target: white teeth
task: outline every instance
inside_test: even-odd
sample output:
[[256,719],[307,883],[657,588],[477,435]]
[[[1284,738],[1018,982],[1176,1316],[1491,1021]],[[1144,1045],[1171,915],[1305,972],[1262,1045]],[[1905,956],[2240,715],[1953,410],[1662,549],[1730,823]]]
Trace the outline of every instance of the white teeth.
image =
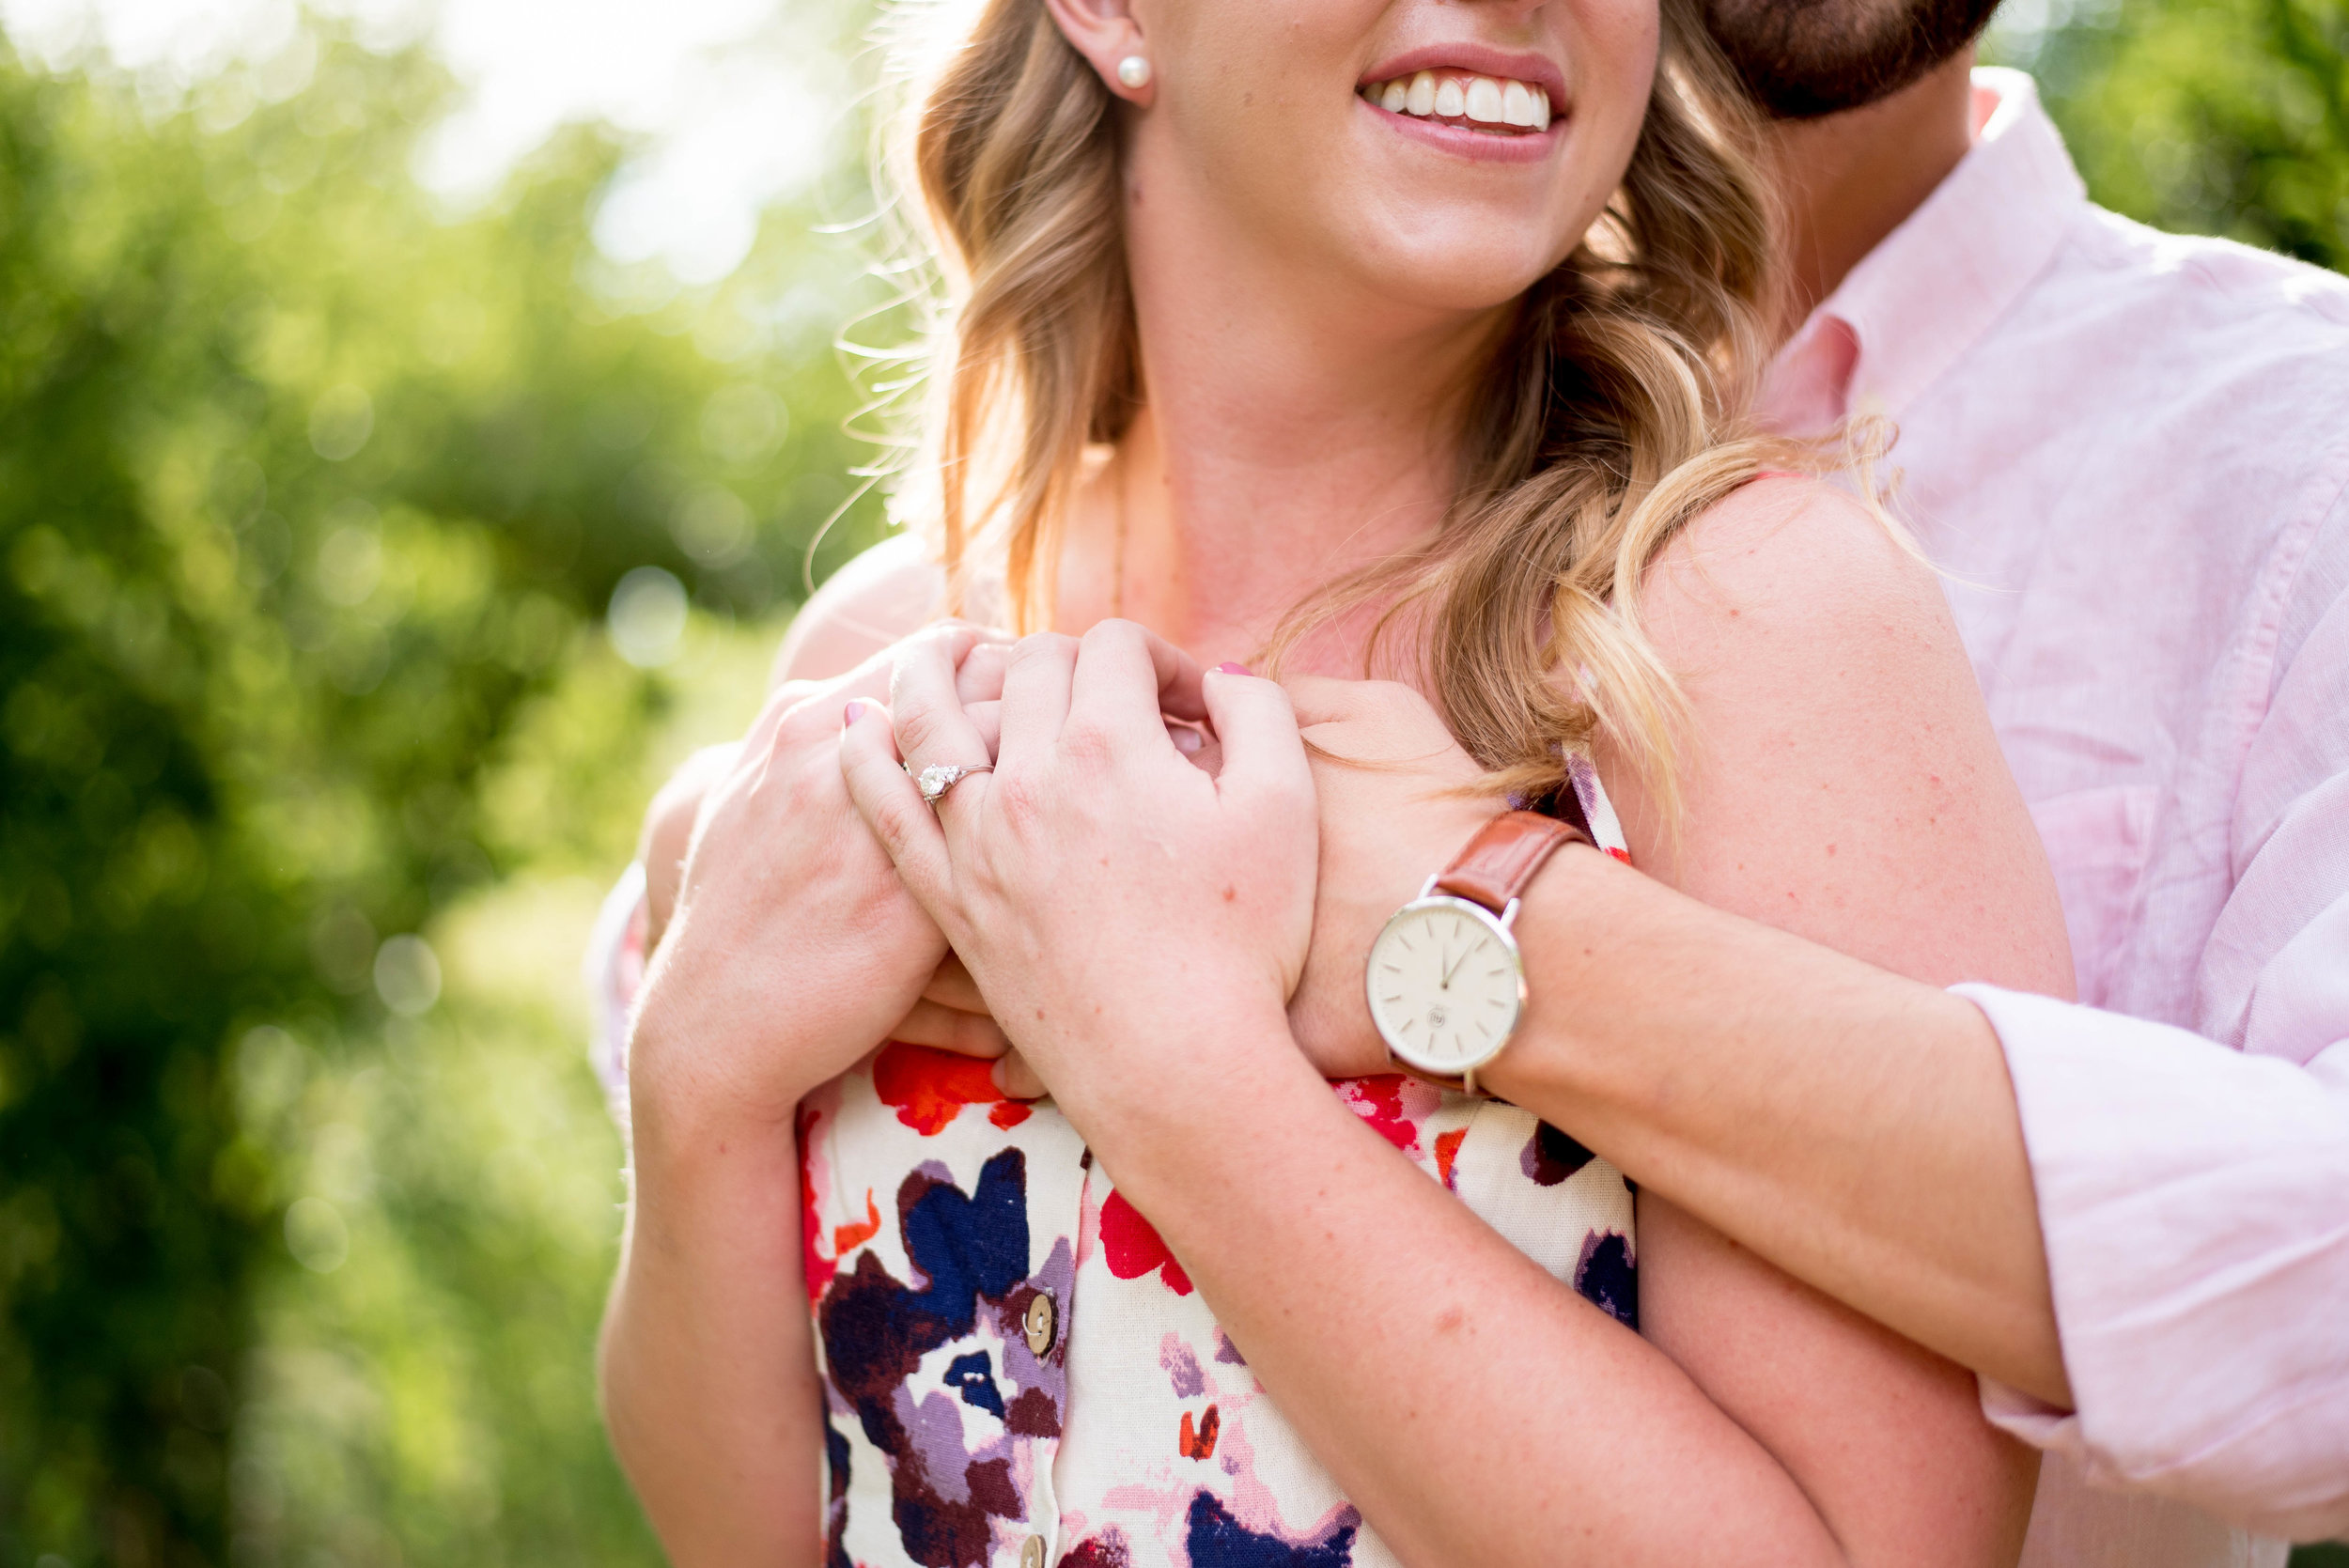
[[1452,118],[1539,131],[1546,130],[1552,119],[1548,98],[1545,88],[1518,81],[1484,77],[1439,78],[1433,70],[1421,70],[1410,77],[1366,85],[1362,96],[1389,112],[1422,117]]

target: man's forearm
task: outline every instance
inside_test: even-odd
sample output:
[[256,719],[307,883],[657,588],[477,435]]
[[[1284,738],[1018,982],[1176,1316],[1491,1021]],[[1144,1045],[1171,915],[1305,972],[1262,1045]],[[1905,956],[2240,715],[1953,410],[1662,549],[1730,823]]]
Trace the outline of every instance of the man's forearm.
[[1529,889],[1516,924],[1530,978],[1531,1004],[1517,1039],[1483,1077],[1494,1091],[1563,1127],[1625,1171],[1797,1277],[1960,1363],[2061,1406],[2069,1405],[2021,1124],[1997,1035],[1971,1003],[1755,923],[1710,908],[1593,853],[1563,854]]

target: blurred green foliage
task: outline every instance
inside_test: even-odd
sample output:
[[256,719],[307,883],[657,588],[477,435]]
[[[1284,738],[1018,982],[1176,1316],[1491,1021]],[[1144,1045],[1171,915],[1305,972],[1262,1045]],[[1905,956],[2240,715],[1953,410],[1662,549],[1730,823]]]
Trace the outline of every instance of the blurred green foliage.
[[2096,200],[2132,217],[2172,231],[2217,233],[2335,269],[2349,265],[2349,7],[2339,0],[2010,0],[1993,35],[1991,54],[2032,70]]
[[[839,433],[852,396],[826,344],[868,293],[852,242],[825,240],[802,208],[775,211],[739,273],[703,291],[606,261],[589,229],[627,147],[593,127],[562,132],[481,212],[445,214],[408,174],[414,146],[453,102],[445,74],[418,52],[377,55],[314,23],[282,59],[229,68],[179,99],[99,67],[48,76],[0,50],[0,1568],[657,1562],[658,1554],[606,1453],[594,1412],[591,1342],[616,1241],[620,1152],[581,1054],[575,962],[604,877],[627,857],[641,800],[684,748],[739,730],[815,536],[868,452]],[[2349,92],[2341,5],[2314,0],[2011,0],[1990,52],[2036,71],[2099,200],[2162,226],[2219,231],[2338,267],[2349,256]],[[818,575],[875,535],[872,506],[856,507],[813,563]]]
[[[857,257],[782,210],[735,278],[696,294],[605,262],[588,231],[625,147],[592,128],[558,134],[484,212],[450,219],[408,174],[416,139],[452,100],[443,73],[420,53],[378,55],[319,26],[263,70],[231,70],[176,104],[103,68],[47,76],[0,50],[0,1565],[645,1561],[654,1557],[595,1422],[588,1349],[616,1234],[619,1151],[580,1060],[572,975],[597,875],[622,862],[679,691],[754,693],[771,630],[727,632],[788,609],[815,531],[848,495],[849,389],[825,346],[860,287]],[[652,672],[617,658],[600,621],[623,575],[643,567],[616,639]],[[870,536],[869,507],[841,528],[826,563]]]

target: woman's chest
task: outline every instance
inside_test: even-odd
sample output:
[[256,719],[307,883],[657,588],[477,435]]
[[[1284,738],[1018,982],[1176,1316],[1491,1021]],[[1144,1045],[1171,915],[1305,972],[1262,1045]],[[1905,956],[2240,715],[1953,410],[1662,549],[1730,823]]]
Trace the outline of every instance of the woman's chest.
[[[810,1102],[802,1120],[805,1262],[828,1404],[826,1497],[832,1563],[990,1564],[1382,1563],[1392,1560],[1289,1426],[1152,1226],[1112,1187],[1051,1105],[1008,1102],[992,1085],[986,1063],[893,1043]],[[1524,1111],[1391,1075],[1331,1086],[1379,1134],[1563,1281],[1628,1323],[1637,1313],[1631,1195],[1612,1168]]]

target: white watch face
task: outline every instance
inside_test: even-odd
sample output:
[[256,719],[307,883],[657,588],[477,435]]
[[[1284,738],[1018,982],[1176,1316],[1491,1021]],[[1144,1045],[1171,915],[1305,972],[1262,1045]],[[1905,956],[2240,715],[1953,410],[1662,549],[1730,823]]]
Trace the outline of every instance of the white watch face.
[[1491,1059],[1505,1044],[1517,1020],[1525,991],[1517,946],[1497,919],[1479,905],[1438,895],[1407,905],[1391,919],[1371,950],[1366,979],[1368,1001],[1377,1026],[1394,1054],[1414,1069],[1455,1077]]

